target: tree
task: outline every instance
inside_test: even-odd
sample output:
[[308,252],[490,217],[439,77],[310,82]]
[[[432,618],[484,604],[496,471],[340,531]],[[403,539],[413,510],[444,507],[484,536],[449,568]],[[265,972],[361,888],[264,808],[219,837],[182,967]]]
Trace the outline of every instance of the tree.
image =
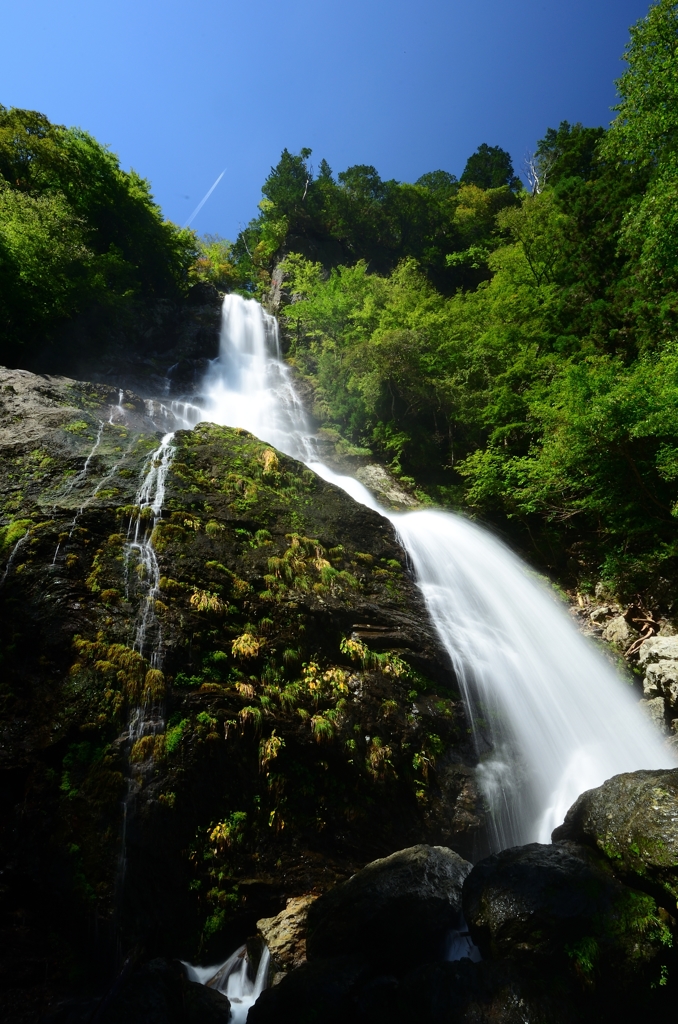
[[573,177],[578,177],[586,181],[596,177],[598,172],[597,148],[606,131],[602,128],[585,128],[580,122],[572,126],[566,121],[562,121],[558,129],[548,128],[545,135],[538,143],[535,153],[528,158],[527,167],[527,174],[533,193],[540,193],[547,184],[556,186],[561,182]]
[[11,360],[14,345],[41,344],[64,320],[96,306],[112,306],[137,299],[179,299],[189,286],[189,272],[199,252],[196,235],[165,220],[151,193],[149,183],[133,171],[123,171],[115,154],[82,130],[53,124],[40,112],[0,107],[0,204],[2,211],[0,230],[0,306],[8,311],[3,340],[6,347],[3,357]]
[[[631,38],[624,54],[628,67],[617,83],[620,100],[616,107],[617,115],[600,147],[602,157],[620,167],[629,167],[637,176],[649,175],[649,185],[641,201],[631,208],[626,217],[622,234],[622,246],[636,261],[640,279],[657,312],[655,330],[674,335],[678,320],[678,183],[678,4],[673,0],[659,0],[631,30]],[[669,300],[666,293],[674,293]]]
[[459,186],[456,176],[440,169],[435,171],[426,173],[416,180],[415,185],[425,188],[441,199],[449,199],[457,193]]
[[484,143],[468,159],[460,180],[464,184],[472,184],[484,189],[490,189],[508,186],[514,191],[520,191],[522,187],[520,180],[515,174],[510,154],[499,147],[492,147]]
[[667,162],[673,164],[678,154],[678,4],[673,0],[660,0],[631,29],[631,37],[624,54],[628,67],[617,83],[620,101],[615,108],[617,115],[601,148],[605,158],[618,162],[630,162],[639,166],[649,165],[658,170]]

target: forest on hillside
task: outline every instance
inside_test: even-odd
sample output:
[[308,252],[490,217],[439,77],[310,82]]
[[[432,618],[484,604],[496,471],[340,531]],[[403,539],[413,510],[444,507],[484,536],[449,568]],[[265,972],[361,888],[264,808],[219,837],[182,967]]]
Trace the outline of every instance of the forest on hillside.
[[113,154],[83,131],[56,126],[36,112],[0,108],[0,312],[4,325],[0,359],[19,367],[43,344],[67,345],[67,324],[96,310],[112,323],[153,302],[182,302],[199,281],[268,301],[281,288],[280,314],[289,360],[309,385],[315,418],[347,451],[380,459],[424,502],[465,510],[504,531],[539,565],[567,584],[592,589],[600,580],[614,593],[670,603],[678,567],[678,340],[678,10],[672,0],[660,0],[631,31],[614,119],[608,129],[565,123],[545,131],[529,164],[527,188],[517,177],[507,152],[484,143],[469,159],[460,179],[442,169],[425,174],[412,184],[382,179],[373,166],[357,165],[335,175],[324,159],[314,169],[311,150],[283,154],[263,185],[259,213],[232,243],[214,236],[202,239],[165,221],[144,179],[122,170]]

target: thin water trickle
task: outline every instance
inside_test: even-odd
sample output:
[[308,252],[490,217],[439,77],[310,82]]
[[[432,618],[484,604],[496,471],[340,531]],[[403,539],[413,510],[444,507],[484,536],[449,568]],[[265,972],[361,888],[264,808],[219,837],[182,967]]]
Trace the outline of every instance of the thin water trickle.
[[70,482],[66,490],[67,495],[76,487],[86,479],[92,459],[100,445],[105,424],[104,420],[100,420],[99,425],[98,432],[93,446],[86,458],[83,468]]
[[130,521],[125,548],[125,559],[128,566],[134,562],[142,595],[133,649],[144,655],[149,629],[156,633],[151,645],[150,661],[153,668],[160,668],[162,661],[162,633],[155,611],[155,603],[159,595],[160,572],[156,554],[152,541],[153,532],[161,518],[167,475],[174,457],[173,432],[164,435],[158,448],[149,455],[141,472],[141,483],[135,498],[135,514]]
[[337,474],[321,462],[308,420],[281,355],[276,321],[255,302],[231,294],[224,299],[219,357],[213,363],[203,385],[202,419],[244,428],[309,466],[324,479],[346,490],[354,499],[390,518],[409,556],[433,622],[452,661],[468,712],[479,761],[476,778],[490,811],[491,844],[495,850],[530,841],[549,841],[551,832],[580,792],[599,785],[612,774],[644,768],[672,767],[676,762],[637,705],[630,689],[578,631],[556,598],[531,576],[526,566],[492,534],[458,515],[428,510],[393,515],[381,508],[370,492],[354,478]]
[[126,411],[123,405],[124,392],[123,389],[119,389],[117,405],[110,405],[109,425],[114,425],[116,416],[123,421],[126,417]]
[[[127,596],[129,600],[129,572],[132,565],[136,573],[136,590],[141,592],[133,649],[143,656],[148,656],[152,669],[161,670],[163,661],[163,637],[155,606],[159,593],[160,570],[153,544],[153,532],[161,518],[167,477],[174,455],[173,432],[164,434],[158,447],[147,457],[140,474],[140,482],[135,498],[135,514],[130,518],[125,547],[125,562],[128,579]],[[142,788],[144,777],[153,771],[153,754],[142,761],[130,764],[126,794],[123,801],[120,851],[116,884],[116,917],[120,911],[127,870],[127,836],[130,820],[134,813],[137,795]],[[165,731],[165,713],[163,700],[154,698],[151,693],[142,695],[139,702],[129,712],[125,742],[130,752],[137,741],[148,736],[157,736]]]

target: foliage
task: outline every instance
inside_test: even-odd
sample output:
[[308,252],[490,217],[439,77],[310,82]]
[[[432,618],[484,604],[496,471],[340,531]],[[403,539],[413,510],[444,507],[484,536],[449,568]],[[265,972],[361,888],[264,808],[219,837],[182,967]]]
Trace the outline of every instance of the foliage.
[[510,154],[499,147],[492,147],[484,143],[469,157],[461,177],[461,182],[475,185],[483,189],[492,189],[508,186],[515,190],[520,191],[522,187],[520,181],[515,174]]
[[[310,163],[311,150],[304,149],[297,155],[285,150],[263,185],[259,216],[242,231],[227,254],[238,270],[236,286],[263,296],[268,290],[274,265],[284,254],[297,253],[327,268],[364,261],[371,272],[388,273],[403,259],[415,258],[426,275],[445,293],[477,284],[486,270],[461,261],[447,261],[448,254],[465,251],[481,223],[485,234],[493,234],[495,209],[489,214],[468,207],[469,196],[477,198],[482,192],[475,179],[484,175],[469,175],[461,189],[455,177],[442,169],[422,175],[414,185],[383,179],[372,165],[354,165],[334,176],[326,162],[321,160],[317,176]],[[519,183],[510,164],[510,157],[503,150],[486,146],[480,148],[481,159],[489,153],[492,198],[480,197],[482,207],[512,203]]]
[[0,106],[0,314],[4,323],[2,359],[16,359],[17,346],[27,347],[54,336],[63,322],[94,307],[117,308],[136,299],[177,298],[185,292],[198,251],[195,235],[164,220],[151,194],[149,183],[134,171],[123,172],[115,155],[84,131],[52,124],[38,112]]

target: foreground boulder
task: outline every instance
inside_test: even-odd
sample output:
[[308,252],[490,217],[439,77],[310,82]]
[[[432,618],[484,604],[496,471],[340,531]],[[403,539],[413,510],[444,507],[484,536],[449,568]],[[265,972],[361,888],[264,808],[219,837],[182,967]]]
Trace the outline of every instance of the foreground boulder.
[[486,961],[473,964],[468,958],[453,962],[440,962],[423,965],[405,976],[393,997],[393,1024],[493,1024],[582,1024],[581,1008],[578,1001],[563,999],[563,992],[544,979],[543,983],[535,983],[534,979],[528,978],[511,961]]
[[[569,840],[596,848],[612,864],[615,873],[636,887],[650,891],[674,913],[678,896],[678,769],[626,773],[615,776],[596,789],[583,793],[567,813],[564,823],[552,832],[554,841]],[[678,637],[665,639],[678,644]]]
[[347,955],[304,964],[289,974],[277,985],[264,991],[249,1012],[246,1024],[342,1024],[359,1018],[356,1002],[358,994],[370,977],[370,970],[362,957]]
[[472,866],[448,848],[419,845],[372,862],[345,882],[335,887],[310,906],[308,914],[307,954],[309,960],[340,956],[348,951],[374,965],[396,973],[420,963],[442,958],[448,932],[460,926],[462,885]]
[[227,1024],[231,1018],[230,1001],[226,996],[205,986],[189,980],[185,968],[180,962],[158,958],[141,966],[127,975],[123,973],[104,997],[84,1004],[77,1002],[67,1003],[48,1017],[44,1024],[138,1024]]
[[473,938],[486,958],[504,958],[526,964],[533,973],[547,971],[566,980],[578,978],[590,984],[610,982],[621,989],[638,985],[657,986],[666,975],[672,939],[667,917],[651,896],[628,887],[614,876],[607,860],[588,847],[560,841],[552,845],[534,844],[507,850],[486,859],[474,867],[464,888],[464,912]]

